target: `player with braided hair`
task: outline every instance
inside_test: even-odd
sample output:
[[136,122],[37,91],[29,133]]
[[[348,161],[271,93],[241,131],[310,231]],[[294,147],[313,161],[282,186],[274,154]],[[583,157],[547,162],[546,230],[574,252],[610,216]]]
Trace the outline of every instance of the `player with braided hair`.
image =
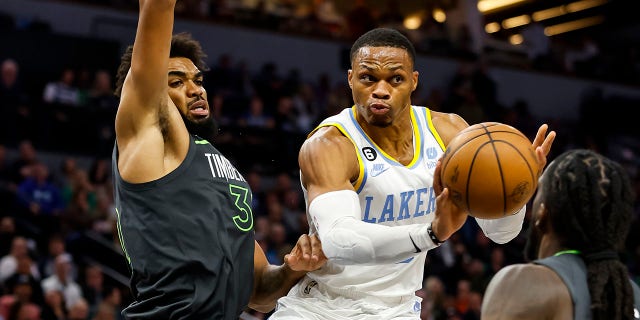
[[640,288],[630,280],[626,267],[619,259],[617,251],[623,246],[631,222],[634,199],[630,180],[623,168],[616,162],[590,150],[578,149],[565,152],[552,161],[542,176],[533,202],[531,231],[526,255],[537,254],[538,259],[529,264],[519,264],[506,267],[498,272],[488,286],[482,307],[482,319],[592,319],[596,320],[623,319],[640,319]]

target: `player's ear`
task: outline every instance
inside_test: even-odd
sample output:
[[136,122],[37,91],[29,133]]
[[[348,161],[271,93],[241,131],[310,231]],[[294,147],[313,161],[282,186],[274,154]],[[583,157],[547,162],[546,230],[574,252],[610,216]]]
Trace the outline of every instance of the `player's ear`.
[[413,71],[412,75],[413,81],[413,87],[412,92],[416,90],[419,82],[418,80],[419,78],[419,72],[417,71]]
[[353,89],[352,78],[353,73],[352,69],[349,69],[348,72],[348,83],[350,88]]

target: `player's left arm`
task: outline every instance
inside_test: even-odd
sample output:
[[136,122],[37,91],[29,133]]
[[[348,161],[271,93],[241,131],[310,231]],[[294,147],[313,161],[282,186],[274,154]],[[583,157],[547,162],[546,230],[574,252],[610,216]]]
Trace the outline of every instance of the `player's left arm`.
[[[513,215],[498,219],[485,219],[475,218],[478,224],[488,238],[497,243],[506,243],[512,240],[520,233],[526,213],[526,205]],[[543,123],[538,130],[535,138],[532,144],[537,156],[538,170],[538,177],[540,176],[547,162],[547,158],[556,135],[555,131],[548,132],[548,125]]]
[[255,242],[254,261],[254,283],[252,295],[249,302],[249,307],[257,311],[264,312],[269,312],[274,309],[277,299],[287,294],[292,286],[309,271],[317,270],[325,264],[327,259],[322,251],[320,240],[314,235],[309,235],[303,234],[299,238],[296,244],[289,254],[285,255],[284,260],[284,264],[277,266],[269,264],[264,252],[257,242]]

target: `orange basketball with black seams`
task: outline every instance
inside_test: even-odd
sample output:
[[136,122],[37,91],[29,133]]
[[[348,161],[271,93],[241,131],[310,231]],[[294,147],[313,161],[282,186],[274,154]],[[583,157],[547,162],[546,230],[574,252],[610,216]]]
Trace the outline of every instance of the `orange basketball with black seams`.
[[538,178],[538,167],[537,158],[531,142],[524,134],[514,127],[498,122],[484,122],[470,126],[459,133],[452,139],[447,147],[442,160],[441,177],[443,185],[448,188],[453,200],[458,206],[467,210],[471,216],[486,219],[495,219],[515,214],[520,208],[526,204],[536,190]]

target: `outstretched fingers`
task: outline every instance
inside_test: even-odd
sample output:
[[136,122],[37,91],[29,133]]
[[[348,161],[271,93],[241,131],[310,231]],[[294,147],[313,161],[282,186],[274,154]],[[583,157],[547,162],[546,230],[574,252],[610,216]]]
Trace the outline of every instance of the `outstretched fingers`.
[[538,162],[539,168],[538,175],[540,175],[547,163],[547,157],[550,152],[551,148],[556,136],[556,132],[552,131],[548,132],[548,124],[543,124],[539,128],[534,141],[532,145],[533,145],[536,155]]

